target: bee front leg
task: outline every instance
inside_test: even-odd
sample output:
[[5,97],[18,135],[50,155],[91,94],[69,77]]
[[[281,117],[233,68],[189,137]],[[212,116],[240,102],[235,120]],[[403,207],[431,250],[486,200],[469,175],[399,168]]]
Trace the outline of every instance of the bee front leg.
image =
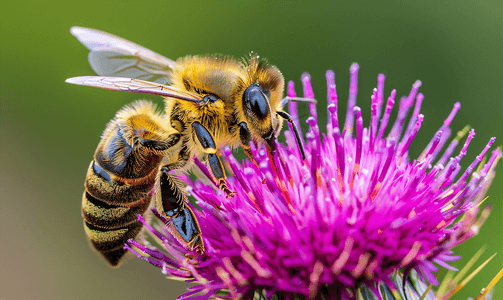
[[192,126],[200,143],[204,150],[208,155],[208,160],[211,171],[216,179],[218,183],[218,188],[222,190],[226,193],[227,197],[232,197],[235,193],[228,188],[226,181],[226,176],[224,170],[223,165],[219,157],[219,152],[216,148],[214,141],[210,133],[204,126],[197,122],[193,122]]
[[245,122],[240,122],[239,125],[240,142],[244,152],[248,158],[257,168],[257,169],[261,169],[260,168],[257,162],[254,157],[252,152],[250,148],[250,143],[252,139],[252,136]]
[[157,194],[156,201],[157,208],[162,209],[164,217],[169,218],[173,221],[168,224],[168,231],[181,243],[190,250],[195,250],[200,254],[204,253],[204,244],[201,235],[201,231],[195,215],[191,208],[187,204],[188,200],[183,191],[183,183],[174,176],[168,173],[171,169],[169,164],[161,169],[160,184],[160,193]]

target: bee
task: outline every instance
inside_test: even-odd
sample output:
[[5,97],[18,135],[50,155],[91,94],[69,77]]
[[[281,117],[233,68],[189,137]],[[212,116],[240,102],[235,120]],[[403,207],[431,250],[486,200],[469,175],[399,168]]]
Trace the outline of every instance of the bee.
[[99,76],[85,76],[66,79],[68,83],[126,92],[164,96],[165,110],[164,114],[157,112],[155,106],[146,101],[138,101],[121,109],[107,126],[88,169],[82,205],[85,231],[93,247],[103,255],[111,266],[118,266],[126,253],[123,245],[130,239],[135,239],[143,227],[136,217],[139,213],[143,216],[153,199],[158,212],[169,220],[167,225],[170,233],[188,249],[202,254],[205,250],[200,228],[196,218],[190,207],[181,181],[170,171],[188,171],[192,166],[193,158],[205,158],[218,188],[231,198],[235,193],[228,188],[219,149],[225,145],[234,149],[241,147],[249,159],[258,167],[250,148],[250,143],[265,143],[270,160],[277,175],[278,169],[273,160],[276,150],[276,139],[285,120],[292,124],[300,151],[304,158],[304,150],[296,127],[289,115],[281,109],[287,101],[315,102],[315,99],[283,98],[284,78],[278,69],[252,53],[247,58],[240,61],[222,55],[188,56],[174,61],[134,43],[108,33],[88,28],[72,27],[71,32],[80,42],[90,50],[88,57],[91,67]]

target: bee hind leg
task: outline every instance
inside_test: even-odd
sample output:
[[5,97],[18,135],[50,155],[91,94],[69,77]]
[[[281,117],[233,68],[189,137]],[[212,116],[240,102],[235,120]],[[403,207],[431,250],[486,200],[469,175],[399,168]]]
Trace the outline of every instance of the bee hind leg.
[[171,220],[168,224],[168,231],[183,245],[190,250],[194,250],[201,254],[204,253],[204,243],[201,236],[201,231],[195,215],[191,208],[187,204],[188,200],[183,190],[181,181],[173,175],[168,173],[171,169],[169,164],[161,169],[160,186],[160,192],[156,199],[156,205],[158,209],[163,212],[163,216]]

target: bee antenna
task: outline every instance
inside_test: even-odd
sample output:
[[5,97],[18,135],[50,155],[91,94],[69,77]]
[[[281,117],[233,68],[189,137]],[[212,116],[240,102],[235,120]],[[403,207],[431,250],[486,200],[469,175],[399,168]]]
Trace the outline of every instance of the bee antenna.
[[299,97],[286,97],[281,100],[281,105],[284,106],[289,102],[291,101],[305,103],[310,103],[317,104],[317,100],[316,99]]
[[[302,159],[305,160],[305,153],[301,139],[297,128],[291,117],[288,113],[282,111],[278,111],[277,114],[287,121],[292,125],[295,135],[298,146],[301,153]],[[315,100],[313,99],[308,99],[311,100]],[[301,99],[305,99],[307,98],[303,98]]]

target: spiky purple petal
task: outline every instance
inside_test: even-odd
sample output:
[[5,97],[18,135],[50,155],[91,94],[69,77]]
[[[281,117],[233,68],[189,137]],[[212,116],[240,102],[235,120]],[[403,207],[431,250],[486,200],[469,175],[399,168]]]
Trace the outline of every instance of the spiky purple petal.
[[[199,222],[206,247],[204,256],[185,249],[168,232],[165,227],[152,228],[142,219],[148,230],[160,239],[165,249],[148,248],[131,240],[131,244],[144,253],[141,257],[169,274],[199,283],[179,299],[206,299],[223,288],[233,297],[249,297],[258,291],[268,296],[281,295],[284,299],[334,297],[349,299],[355,298],[355,287],[365,286],[376,295],[380,293],[376,286],[384,284],[391,289],[397,288],[389,276],[400,267],[407,274],[414,269],[423,280],[436,284],[436,265],[451,269],[447,262],[460,258],[452,255],[451,248],[476,234],[483,220],[476,221],[480,202],[494,176],[494,169],[500,153],[497,149],[478,173],[473,172],[495,140],[490,141],[473,163],[457,178],[461,169],[460,162],[474,133],[472,129],[458,156],[453,156],[454,150],[467,129],[463,130],[449,145],[439,160],[435,162],[450,134],[450,124],[460,106],[457,102],[452,111],[418,159],[410,159],[408,153],[424,119],[420,111],[424,96],[417,92],[422,83],[416,80],[408,96],[401,97],[397,120],[385,136],[396,93],[392,91],[383,111],[384,75],[378,75],[378,85],[371,98],[371,114],[368,128],[363,128],[361,109],[356,105],[358,64],[351,65],[350,93],[345,127],[340,129],[337,114],[337,97],[333,71],[326,72],[329,120],[326,133],[320,134],[315,104],[309,104],[308,131],[305,136],[306,161],[302,159],[291,128],[285,132],[286,145],[278,144],[274,163],[278,168],[277,178],[264,147],[249,146],[260,168],[248,161],[239,162],[227,147],[221,153],[233,172],[227,186],[237,194],[232,198],[226,198],[222,192],[215,190],[214,181],[209,185],[183,177],[188,185],[187,189],[204,211],[193,210]],[[302,74],[304,97],[314,98],[309,73]],[[300,128],[296,102],[290,102],[289,109],[295,124]],[[195,161],[206,177],[212,179],[205,165]],[[288,97],[295,97],[294,85],[292,81],[288,85]],[[405,128],[407,113],[414,105],[414,112]]]

